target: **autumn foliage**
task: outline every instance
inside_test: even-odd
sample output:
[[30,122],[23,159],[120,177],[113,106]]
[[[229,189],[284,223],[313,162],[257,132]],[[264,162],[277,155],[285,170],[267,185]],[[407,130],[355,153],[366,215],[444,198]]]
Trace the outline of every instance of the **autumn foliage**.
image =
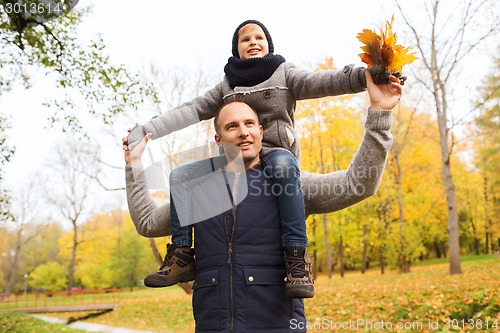
[[391,21],[386,21],[385,28],[380,30],[379,34],[372,30],[365,29],[357,36],[358,40],[364,44],[361,48],[364,52],[359,54],[361,60],[369,66],[375,66],[384,65],[389,72],[395,72],[402,73],[403,66],[412,62],[418,58],[412,53],[408,53],[411,51],[411,47],[404,47],[401,45],[396,44],[397,40],[397,37],[392,28],[394,19],[394,17],[392,17]]

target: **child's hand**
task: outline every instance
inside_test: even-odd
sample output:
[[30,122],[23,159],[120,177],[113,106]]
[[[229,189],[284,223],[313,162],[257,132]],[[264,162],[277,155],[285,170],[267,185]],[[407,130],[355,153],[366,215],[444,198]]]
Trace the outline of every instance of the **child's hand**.
[[[124,137],[122,138],[124,154],[126,164],[129,165],[137,164],[141,163],[141,158],[146,146],[148,141],[153,134],[149,133],[142,137],[142,138],[136,145],[133,149],[131,149],[128,140],[128,138]],[[128,129],[129,137],[133,129]]]
[[390,80],[389,79],[389,75],[394,75],[396,77],[400,80],[400,84],[403,85],[407,78],[407,76],[403,76],[401,73],[397,72],[392,72],[388,71],[384,65],[380,65],[376,66],[369,66],[367,69],[370,73],[374,83],[377,85],[384,84],[388,84]]
[[378,85],[381,84],[387,84],[389,81],[389,74],[385,66],[383,65],[380,65],[376,66],[370,66],[366,69],[370,72],[373,82]]
[[129,128],[129,134],[127,138],[128,146],[129,151],[133,151],[134,148],[139,144],[146,134],[146,130],[144,126],[139,124],[137,124],[130,130]]

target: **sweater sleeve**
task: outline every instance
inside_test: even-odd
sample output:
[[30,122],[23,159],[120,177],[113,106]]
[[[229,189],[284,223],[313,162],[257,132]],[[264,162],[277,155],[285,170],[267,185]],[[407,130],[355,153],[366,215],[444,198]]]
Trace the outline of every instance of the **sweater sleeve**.
[[148,189],[145,175],[142,164],[132,166],[127,165],[125,169],[126,177],[126,185],[127,199],[130,215],[138,234],[147,237],[159,237],[171,235],[170,212],[169,203],[161,205],[157,205],[154,201]]
[[299,70],[292,63],[287,63],[285,67],[285,75],[287,87],[296,100],[316,98],[363,92],[366,88],[366,80],[363,68],[350,65],[346,66],[341,70],[330,70],[314,72]]
[[222,81],[213,88],[208,91],[202,96],[196,98],[162,114],[154,117],[149,121],[143,124],[147,133],[152,133],[152,139],[156,139],[204,120],[214,117],[216,112],[223,103]]
[[365,123],[365,132],[362,141],[347,170],[343,170],[325,174],[318,174],[301,171],[301,178],[304,194],[306,216],[313,214],[329,213],[343,209],[359,202],[375,194],[380,183],[387,159],[388,152],[392,144],[392,136],[390,129],[392,122],[392,112],[387,110],[380,111],[369,109]]
[[[348,169],[326,174],[318,174],[302,171],[301,177],[304,193],[306,215],[332,212],[340,210],[366,199],[375,193],[380,183],[387,158],[387,155],[392,143],[392,136],[390,132],[392,121],[392,111],[380,111],[369,109],[365,125],[365,133],[362,141]],[[138,233],[146,237],[158,237],[171,235],[170,212],[169,204],[157,205],[149,192],[142,165],[136,166],[126,166],[126,186],[128,205],[131,217]]]

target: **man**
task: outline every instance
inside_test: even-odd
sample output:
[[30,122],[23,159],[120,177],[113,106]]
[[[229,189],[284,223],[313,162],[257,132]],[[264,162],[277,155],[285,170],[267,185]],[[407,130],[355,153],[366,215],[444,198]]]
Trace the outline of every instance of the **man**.
[[[195,225],[196,278],[193,287],[193,311],[196,323],[196,332],[270,332],[277,333],[306,331],[291,328],[291,323],[305,323],[304,307],[302,299],[286,298],[285,293],[285,269],[277,198],[270,189],[272,183],[263,172],[259,157],[262,133],[256,114],[244,103],[237,102],[226,105],[221,109],[217,120],[220,133],[216,134],[216,141],[238,148],[243,158],[248,192],[241,204],[235,204],[233,189],[239,188],[234,184],[239,175],[229,169],[220,173],[226,177],[227,188],[209,195],[227,197],[231,203],[223,213]],[[306,214],[329,212],[347,207],[373,194],[378,186],[392,138],[389,132],[391,120],[391,110],[397,103],[401,95],[401,87],[397,78],[391,76],[389,84],[377,86],[373,84],[370,74],[366,71],[368,90],[371,102],[365,126],[367,130],[362,143],[348,170],[322,175],[303,173],[302,180],[304,191]],[[128,203],[132,219],[139,233],[148,237],[169,235],[168,219],[168,205],[156,206],[148,192],[140,162],[149,134],[145,138],[131,153],[124,145],[126,163]],[[193,202],[206,200],[206,192],[194,198]],[[366,170],[378,170],[375,175]],[[364,168],[365,173],[359,173],[360,168]]]

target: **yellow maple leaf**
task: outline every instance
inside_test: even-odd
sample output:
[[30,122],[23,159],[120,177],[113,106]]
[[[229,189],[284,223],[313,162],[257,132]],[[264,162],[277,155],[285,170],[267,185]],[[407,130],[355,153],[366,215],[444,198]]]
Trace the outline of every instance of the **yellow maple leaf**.
[[384,65],[390,73],[394,73],[395,72],[402,73],[402,67],[407,64],[411,63],[418,58],[413,53],[409,53],[412,47],[405,47],[396,44],[397,40],[397,36],[392,29],[394,19],[394,15],[389,23],[387,20],[384,29],[380,29],[380,34],[368,29],[364,29],[357,37],[360,42],[364,44],[361,48],[364,52],[359,54],[361,60],[369,66]]

